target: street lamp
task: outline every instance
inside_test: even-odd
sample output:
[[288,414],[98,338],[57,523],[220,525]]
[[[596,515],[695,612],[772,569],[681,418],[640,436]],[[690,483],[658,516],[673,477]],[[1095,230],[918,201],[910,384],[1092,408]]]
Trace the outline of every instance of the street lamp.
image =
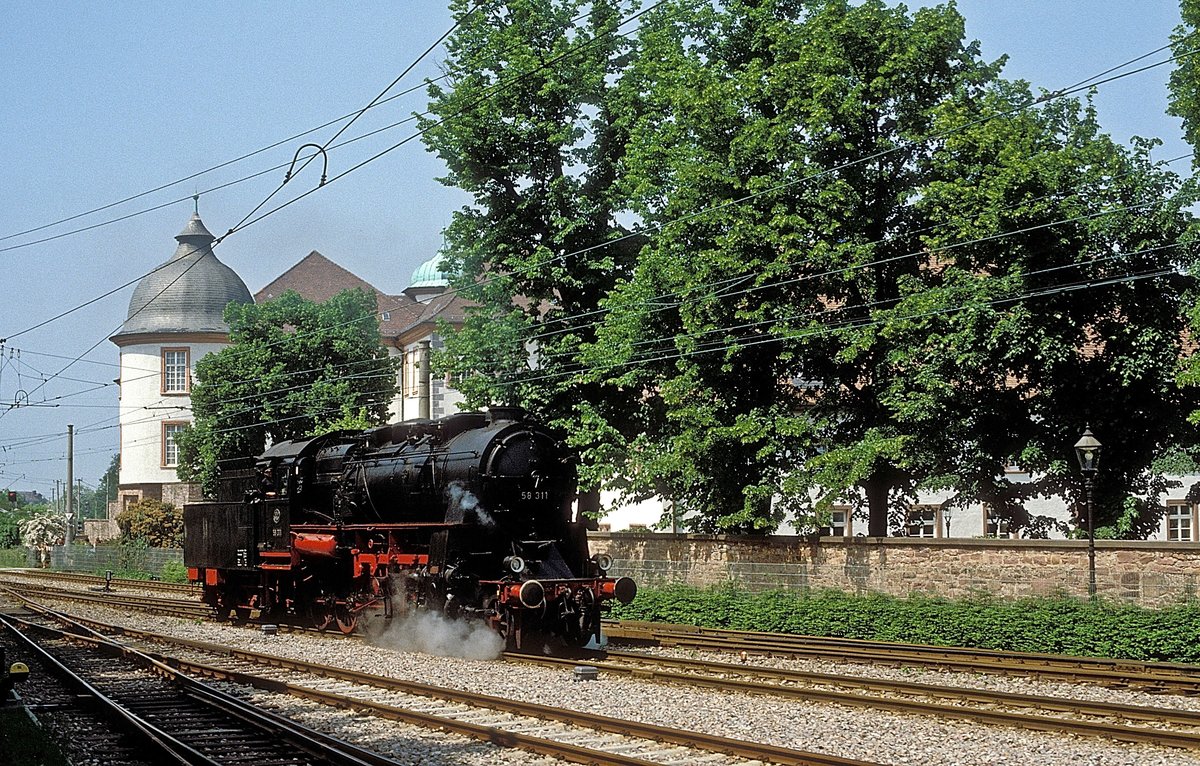
[[1081,470],[1085,477],[1085,489],[1088,537],[1089,577],[1089,598],[1094,601],[1096,597],[1094,519],[1092,494],[1094,476],[1098,468],[1099,458],[1102,445],[1094,436],[1088,427],[1084,432],[1079,440],[1074,446]]

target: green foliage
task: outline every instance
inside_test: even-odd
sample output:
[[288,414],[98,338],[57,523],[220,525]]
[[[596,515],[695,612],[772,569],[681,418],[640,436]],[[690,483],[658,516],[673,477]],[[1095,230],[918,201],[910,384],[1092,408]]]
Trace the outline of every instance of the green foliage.
[[[643,494],[665,488],[699,531],[770,531],[781,508],[806,521],[834,501],[866,495],[871,535],[888,534],[888,512],[924,489],[958,489],[951,503],[986,502],[1018,528],[1029,522],[1023,502],[1039,494],[1080,495],[1081,483],[1065,459],[1083,426],[1122,437],[1097,485],[1097,517],[1106,524],[1120,517],[1126,492],[1160,493],[1163,481],[1147,468],[1157,451],[1198,436],[1184,418],[1198,396],[1175,385],[1188,285],[1175,268],[1184,261],[1195,188],[1152,162],[1149,141],[1122,148],[1101,132],[1091,105],[1062,99],[1039,106],[1026,84],[1006,82],[964,37],[964,21],[953,5],[915,10],[880,2],[723,2],[689,12],[681,1],[649,14],[630,78],[639,82],[621,179],[642,219],[660,228],[642,252],[633,276],[606,299],[604,324],[582,358],[596,381],[640,389],[647,427],[613,456]],[[1004,479],[1004,465],[1017,455],[1037,480],[1018,486]]]
[[374,296],[360,290],[347,290],[323,303],[313,303],[290,291],[265,304],[229,304],[224,315],[230,326],[231,346],[203,358],[196,364],[196,382],[191,392],[195,422],[177,436],[180,452],[179,478],[186,481],[199,481],[206,492],[212,493],[221,464],[261,454],[266,443],[320,434],[344,426],[364,427],[386,422],[395,387],[396,363],[381,345]]
[[0,568],[23,568],[28,566],[28,552],[26,548],[4,547],[0,547]]
[[[623,203],[616,181],[626,142],[622,73],[635,44],[616,32],[624,4],[608,0],[452,0],[451,9],[460,24],[446,44],[450,56],[443,66],[453,87],[430,86],[430,118],[423,120],[424,141],[449,167],[444,182],[470,193],[473,202],[455,213],[447,231],[442,263],[460,294],[474,302],[459,332],[443,327],[446,349],[434,358],[435,367],[464,377],[459,387],[470,405],[517,404],[577,435],[582,422],[593,416],[625,434],[636,432],[635,392],[577,378],[575,356],[581,342],[594,339],[598,302],[630,269],[640,243],[619,220]],[[596,483],[601,478],[589,468],[583,470],[585,483]]]
[[135,540],[144,542],[146,546],[158,548],[181,548],[183,535],[183,522],[182,511],[171,504],[150,498],[146,498],[130,505],[118,513],[115,520],[121,532],[123,540]]
[[[769,533],[787,516],[811,527],[834,502],[865,502],[871,536],[889,533],[889,514],[923,490],[956,488],[951,505],[985,502],[1014,529],[1048,532],[1024,507],[1033,496],[1082,494],[1068,448],[1088,424],[1103,439],[1120,434],[1096,486],[1097,523],[1140,535],[1146,515],[1121,522],[1129,493],[1155,498],[1166,488],[1151,460],[1171,446],[1200,442],[1200,430],[1184,416],[1200,407],[1200,388],[1177,386],[1186,306],[1200,307],[1180,269],[1192,260],[1192,215],[1198,189],[1151,160],[1152,140],[1121,147],[1104,134],[1089,101],[1045,97],[1001,77],[1003,61],[984,61],[954,4],[913,10],[881,0],[669,1],[649,8],[630,38],[607,36],[619,14],[616,3],[573,0],[484,0],[454,0],[451,8],[462,24],[449,42],[449,87],[433,86],[425,139],[450,168],[446,180],[474,198],[450,223],[444,260],[458,289],[477,303],[435,364],[467,377],[461,387],[472,405],[520,404],[564,427],[583,455],[582,484],[621,489],[627,501],[661,495],[691,530]],[[1015,458],[1036,480],[1010,483],[1002,470]]]
[[[1177,56],[1176,68],[1170,78],[1170,103],[1167,114],[1182,118],[1185,138],[1194,147],[1200,147],[1200,61],[1195,53],[1200,46],[1200,1],[1196,0],[1180,0],[1181,17],[1183,22],[1175,31],[1171,38],[1173,55]],[[1200,166],[1200,160],[1193,158],[1193,166]]]
[[641,590],[633,603],[615,607],[612,617],[625,620],[657,621],[713,627],[859,639],[1154,661],[1200,663],[1200,605],[1193,602],[1161,610],[1065,598],[1029,598],[1007,601],[986,597],[952,600],[916,595],[904,599],[882,595],[853,596],[834,592],[805,596],[789,591],[751,593],[728,585],[706,589],[678,586]]
[[108,504],[116,501],[118,492],[120,461],[120,452],[114,454],[105,473],[99,480],[96,491],[91,495],[89,518],[106,518]]
[[123,537],[119,542],[116,566],[114,570],[114,576],[127,579],[149,579],[148,557],[148,551],[151,546],[145,538],[139,537]]
[[47,509],[29,516],[18,524],[23,545],[42,548],[60,543],[65,534],[65,521],[62,514],[53,512]]
[[187,568],[182,561],[169,561],[164,563],[159,574],[160,581],[171,583],[188,583]]
[[10,548],[20,544],[20,533],[19,524],[22,519],[17,513],[10,511],[0,511],[0,548]]

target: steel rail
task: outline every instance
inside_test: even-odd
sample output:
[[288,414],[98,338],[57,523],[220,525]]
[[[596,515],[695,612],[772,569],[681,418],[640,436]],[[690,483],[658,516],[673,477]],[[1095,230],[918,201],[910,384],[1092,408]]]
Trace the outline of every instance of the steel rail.
[[839,687],[894,694],[923,696],[971,703],[994,704],[1084,715],[1171,724],[1200,729],[1200,712],[1188,710],[1025,694],[986,689],[980,689],[807,671],[745,664],[726,663],[695,659],[651,656],[637,653],[609,650],[606,658],[633,664],[653,665],[769,679],[781,683],[801,683]]
[[[702,732],[671,729],[644,723],[393,678],[186,639],[79,618],[72,620],[131,639],[165,643],[257,664],[316,675],[360,685],[593,729],[605,733],[648,739],[788,766],[876,766],[869,762],[722,737]],[[233,670],[141,650],[176,669],[254,686],[263,690],[287,693],[343,708],[381,712],[386,717],[431,728],[444,729],[503,745],[511,741],[513,746],[573,760],[581,756],[580,763],[623,765],[651,763],[637,758],[590,749],[558,750],[560,743],[432,714],[384,705]],[[607,761],[610,756],[620,760]],[[41,610],[35,603],[29,606]]]
[[240,720],[266,734],[285,737],[293,747],[322,759],[326,763],[344,766],[398,766],[398,762],[260,709],[186,675],[129,646],[116,643],[100,635],[87,635],[61,630],[25,619],[11,621],[0,614],[0,622],[45,664],[99,702],[114,716],[124,721],[173,762],[206,766],[219,766],[223,761],[214,760],[159,726],[147,721],[104,693],[18,629],[13,623],[18,622],[30,629],[47,633],[55,637],[86,645],[91,649],[122,657],[180,686],[188,697]]
[[110,584],[113,586],[198,595],[200,590],[194,583],[179,583],[156,580],[146,580],[114,577],[110,579],[103,576],[79,572],[52,570],[30,569],[4,569],[3,574],[8,574],[42,580],[61,580],[98,585]]
[[[602,660],[589,660],[588,664],[614,674],[673,684],[692,685],[762,695],[774,695],[810,701],[816,701],[929,716],[961,719],[1025,729],[1103,737],[1130,742],[1149,743],[1189,749],[1200,749],[1200,732],[1186,732],[1116,725],[1112,723],[1069,719],[1018,712],[924,702],[899,698],[874,696],[814,688],[800,688],[725,676],[696,674],[649,668],[643,665],[630,665]],[[505,656],[517,661],[548,666],[576,665],[580,660],[510,653]]]
[[213,616],[212,609],[207,605],[194,601],[146,596],[61,589],[39,584],[28,584],[8,582],[0,584],[0,589],[20,594],[34,594],[42,597],[112,606],[126,606],[156,613],[187,618],[208,618]]
[[1042,677],[1112,686],[1135,686],[1155,691],[1176,691],[1187,694],[1200,694],[1200,666],[1177,663],[1164,663],[1108,658],[1075,657],[927,645],[916,645],[770,633],[758,633],[651,623],[607,623],[604,630],[610,639],[651,643],[663,646],[773,656],[828,658],[846,662],[857,661],[895,666],[921,665],[969,672]]

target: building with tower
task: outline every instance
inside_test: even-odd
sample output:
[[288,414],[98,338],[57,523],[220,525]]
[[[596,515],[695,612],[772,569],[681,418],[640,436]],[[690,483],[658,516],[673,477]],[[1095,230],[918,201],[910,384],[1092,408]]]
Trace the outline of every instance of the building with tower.
[[211,247],[215,238],[205,227],[198,214],[194,214],[176,238],[178,245],[172,257],[138,282],[130,301],[127,320],[110,339],[118,347],[120,358],[119,396],[120,458],[118,510],[146,497],[182,505],[194,488],[180,483],[176,476],[177,451],[173,435],[192,420],[190,393],[193,367],[200,357],[229,345],[229,328],[222,316],[229,302],[251,303],[253,299],[242,279],[229,267],[218,260]]

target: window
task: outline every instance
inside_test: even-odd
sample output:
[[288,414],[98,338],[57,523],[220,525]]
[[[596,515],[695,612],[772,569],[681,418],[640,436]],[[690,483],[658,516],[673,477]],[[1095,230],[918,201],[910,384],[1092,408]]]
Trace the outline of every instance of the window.
[[420,393],[420,354],[419,349],[405,352],[404,372],[405,384],[405,392],[407,396],[418,396]]
[[186,427],[187,423],[175,421],[177,422],[164,422],[162,425],[162,467],[174,467],[178,465],[178,446],[175,440],[175,435]]
[[1167,541],[1184,542],[1189,542],[1193,540],[1193,507],[1190,503],[1177,501],[1168,503],[1167,512]]
[[851,536],[851,508],[844,506],[834,506],[831,511],[830,521],[828,526],[822,527],[820,531],[820,535],[826,537],[846,537]]
[[166,394],[187,394],[190,389],[190,357],[189,349],[162,349],[162,378],[161,393]]
[[905,534],[910,537],[932,538],[936,536],[937,506],[916,505],[911,508],[908,513],[905,526]]
[[983,508],[984,514],[984,536],[994,538],[1008,539],[1012,537],[1010,530],[1009,520],[996,515],[991,506],[984,504]]

